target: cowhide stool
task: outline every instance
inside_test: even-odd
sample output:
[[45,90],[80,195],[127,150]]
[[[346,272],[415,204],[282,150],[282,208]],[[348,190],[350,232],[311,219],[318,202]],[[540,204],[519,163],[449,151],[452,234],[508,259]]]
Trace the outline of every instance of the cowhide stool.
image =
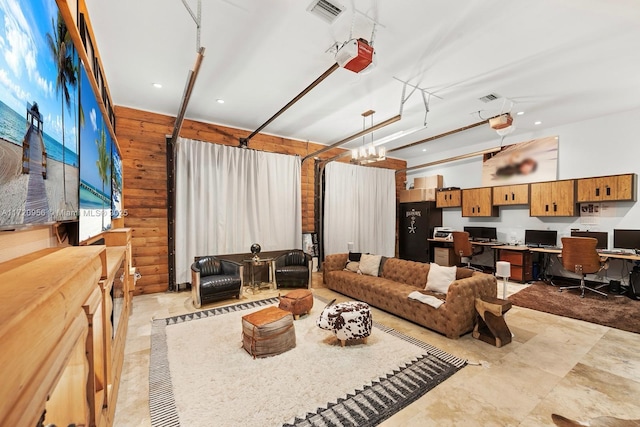
[[291,312],[296,321],[302,314],[308,314],[313,306],[313,295],[311,291],[307,289],[297,289],[287,293],[285,296],[279,296],[279,308]]
[[325,307],[317,320],[317,326],[323,329],[332,331],[344,348],[346,340],[362,339],[366,345],[367,337],[371,334],[372,324],[372,317],[369,305],[363,302],[354,301],[339,303],[334,305],[335,300]]

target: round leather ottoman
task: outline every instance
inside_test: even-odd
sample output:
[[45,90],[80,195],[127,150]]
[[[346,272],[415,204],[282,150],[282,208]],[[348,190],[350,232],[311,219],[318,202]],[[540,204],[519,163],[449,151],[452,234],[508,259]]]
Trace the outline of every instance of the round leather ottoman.
[[311,291],[307,289],[297,289],[290,292],[283,296],[279,296],[279,308],[287,311],[293,314],[294,319],[298,319],[300,315],[309,313],[313,305],[313,295]]

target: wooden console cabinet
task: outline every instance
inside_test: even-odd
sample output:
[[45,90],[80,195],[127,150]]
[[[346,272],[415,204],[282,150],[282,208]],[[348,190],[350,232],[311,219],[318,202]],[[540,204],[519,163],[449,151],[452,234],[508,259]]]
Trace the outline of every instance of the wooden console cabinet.
[[0,354],[0,375],[3,383],[0,389],[0,426],[35,426],[45,411],[44,424],[71,425],[90,425],[89,406],[93,404],[93,396],[89,396],[86,389],[89,377],[94,366],[84,356],[87,341],[93,341],[83,306],[91,299],[100,278],[106,276],[106,251],[104,246],[90,247],[70,247],[52,250],[46,249],[0,264],[0,340],[2,347]]
[[[36,426],[40,421],[45,425],[112,426],[123,354],[131,295],[127,288],[131,282],[127,260],[130,249],[130,229],[123,229],[103,234],[115,233],[105,241],[123,239],[123,246],[81,246],[44,249],[0,263],[0,367],[0,426]],[[115,298],[111,291],[115,285],[124,288],[117,330],[113,331],[112,316]]]

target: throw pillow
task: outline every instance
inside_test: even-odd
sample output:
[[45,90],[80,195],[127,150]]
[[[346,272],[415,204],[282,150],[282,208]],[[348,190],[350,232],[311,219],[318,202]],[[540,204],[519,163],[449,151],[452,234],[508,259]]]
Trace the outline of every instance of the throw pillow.
[[351,261],[359,262],[361,258],[362,253],[349,252],[348,256],[348,260]]
[[377,277],[378,275],[379,267],[382,256],[380,255],[376,255],[362,254],[360,261],[360,270],[362,274],[373,276]]
[[430,263],[430,268],[428,273],[426,286],[425,289],[430,291],[447,294],[449,286],[456,278],[456,266],[448,267],[439,265],[435,263]]
[[359,263],[354,261],[348,261],[346,265],[345,270],[351,271],[357,273],[359,269]]

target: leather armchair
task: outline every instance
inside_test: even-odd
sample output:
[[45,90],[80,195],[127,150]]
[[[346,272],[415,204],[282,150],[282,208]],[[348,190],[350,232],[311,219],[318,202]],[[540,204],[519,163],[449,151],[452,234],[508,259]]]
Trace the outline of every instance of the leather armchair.
[[310,288],[312,280],[311,278],[312,270],[312,257],[301,250],[291,250],[275,258],[274,263],[275,280],[277,288]]
[[192,281],[192,295],[193,303],[196,308],[200,308],[202,304],[225,299],[232,297],[240,298],[242,293],[243,279],[243,265],[233,261],[221,259],[214,256],[206,256],[204,257],[197,257],[191,267]]

